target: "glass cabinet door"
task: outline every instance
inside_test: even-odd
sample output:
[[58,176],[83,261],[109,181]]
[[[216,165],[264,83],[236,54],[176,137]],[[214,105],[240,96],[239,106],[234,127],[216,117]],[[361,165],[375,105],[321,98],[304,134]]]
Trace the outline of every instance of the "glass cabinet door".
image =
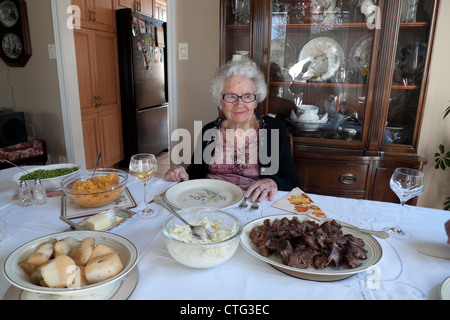
[[402,0],[402,11],[394,71],[393,75],[389,109],[387,118],[385,134],[383,142],[386,145],[413,145],[415,137],[417,136],[419,127],[417,124],[421,116],[421,106],[423,105],[424,93],[423,87],[424,75],[424,71],[428,54],[428,46],[430,35],[434,6],[434,0]]
[[222,42],[225,46],[221,51],[222,56],[221,63],[224,63],[232,59],[240,59],[250,57],[250,30],[251,8],[251,0],[227,0],[225,4],[223,21],[225,21],[223,36],[226,38]]
[[312,5],[318,1],[274,0],[272,7],[272,24],[270,50],[269,93],[267,110],[272,116],[285,120],[294,137],[312,138],[324,140],[363,142],[364,131],[369,125],[366,106],[370,103],[367,96],[371,69],[372,54],[375,36],[374,21],[376,5],[369,8],[363,5],[364,1],[354,0],[322,1],[322,6]]

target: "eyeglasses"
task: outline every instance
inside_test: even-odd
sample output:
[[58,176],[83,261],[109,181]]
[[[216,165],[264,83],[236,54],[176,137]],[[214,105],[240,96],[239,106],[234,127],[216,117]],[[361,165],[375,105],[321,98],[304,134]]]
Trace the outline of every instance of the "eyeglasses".
[[234,103],[238,101],[238,99],[240,99],[245,103],[251,103],[255,101],[257,97],[256,96],[255,94],[245,94],[241,96],[239,96],[236,94],[226,94],[224,95],[223,96],[223,100],[226,102],[230,103]]

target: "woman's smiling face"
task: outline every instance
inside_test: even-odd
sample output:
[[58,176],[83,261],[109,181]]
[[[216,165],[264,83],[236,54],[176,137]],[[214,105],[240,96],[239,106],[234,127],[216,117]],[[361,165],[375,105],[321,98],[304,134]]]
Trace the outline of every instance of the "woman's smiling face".
[[[227,119],[232,125],[240,127],[244,127],[249,125],[254,115],[254,111],[257,105],[256,101],[249,103],[244,103],[240,97],[236,102],[230,103],[223,100],[221,101],[221,105],[223,112]],[[255,94],[255,86],[252,80],[247,78],[238,76],[234,76],[226,81],[225,86],[223,90],[223,94],[234,94],[238,96],[249,94]]]

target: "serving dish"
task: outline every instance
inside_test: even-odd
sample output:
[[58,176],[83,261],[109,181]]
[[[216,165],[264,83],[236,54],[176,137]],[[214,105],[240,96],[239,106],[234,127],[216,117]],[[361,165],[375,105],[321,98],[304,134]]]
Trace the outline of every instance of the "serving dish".
[[299,56],[299,62],[303,61],[312,60],[307,73],[311,75],[310,80],[315,81],[325,81],[333,77],[341,65],[345,60],[344,51],[337,41],[328,37],[318,37],[308,42],[302,49]]
[[[41,182],[47,191],[56,190],[61,190],[61,184],[62,180],[66,178],[76,174],[79,170],[68,174],[57,177],[46,179],[41,179]],[[26,170],[31,173],[38,170],[55,170],[65,168],[75,168],[80,166],[74,164],[57,164],[53,165],[40,166]],[[15,181],[19,186],[21,177],[28,173],[21,171],[14,174],[11,178],[11,180]],[[30,186],[34,184],[34,180],[27,180],[27,184]]]
[[198,180],[191,180],[180,183],[173,186],[166,191],[165,196],[166,201],[172,206],[180,209],[184,209],[198,207],[208,207],[224,209],[233,207],[239,204],[244,199],[244,191],[239,187],[231,183],[225,181],[210,179],[200,179]]
[[320,115],[318,114],[314,114],[317,118],[315,119],[304,117],[305,114],[298,116],[292,109],[291,115],[291,119],[290,119],[293,123],[300,131],[309,132],[314,132],[319,130],[325,126],[328,122],[329,118],[328,113]]
[[[101,230],[95,230],[100,231],[107,232],[112,230],[118,227],[126,222],[133,217],[136,213],[133,211],[123,208],[115,207],[110,209],[106,210],[86,218],[79,222],[72,222],[77,224],[80,227],[88,230],[86,226],[88,220],[94,217],[99,215],[103,215],[107,217],[110,221],[110,225],[108,228]],[[68,219],[62,215],[63,219],[62,220]],[[73,227],[70,228],[73,229]]]
[[[114,169],[96,169],[94,173],[94,170],[86,170],[70,176],[63,179],[61,183],[62,190],[68,198],[81,207],[88,208],[95,208],[109,205],[120,197],[128,181],[128,174],[120,170]],[[77,181],[87,182],[94,175],[94,178],[106,178],[113,174],[117,174],[119,178],[118,182],[101,188],[85,189],[74,189],[73,186]]]
[[367,260],[363,260],[360,267],[353,269],[344,264],[338,269],[329,266],[321,271],[314,268],[301,269],[288,266],[282,263],[281,257],[277,255],[272,255],[268,257],[264,257],[259,251],[250,238],[249,234],[254,227],[262,225],[265,219],[269,219],[271,222],[277,219],[287,218],[291,219],[295,216],[301,221],[309,220],[310,221],[315,221],[307,216],[301,215],[284,214],[260,218],[245,225],[243,232],[240,238],[240,242],[244,249],[252,255],[261,261],[269,264],[278,270],[294,277],[302,279],[323,282],[336,281],[345,279],[359,273],[368,271],[374,268],[382,258],[382,249],[377,240],[370,235],[361,233],[355,230],[344,227],[342,227],[343,233],[353,235],[364,240],[367,253]]
[[[24,244],[16,249],[9,255],[4,264],[4,274],[7,280],[13,285],[19,288],[27,291],[46,294],[65,295],[85,295],[93,293],[100,288],[110,285],[115,282],[119,281],[135,267],[138,259],[138,252],[134,244],[127,239],[115,234],[93,231],[74,231],[69,233],[63,232],[49,235],[41,237]],[[50,288],[32,284],[30,277],[18,264],[21,261],[25,260],[39,245],[52,239],[61,240],[69,236],[80,241],[86,238],[90,237],[95,239],[95,244],[102,244],[107,246],[115,252],[118,252],[124,267],[120,273],[108,280],[78,288],[68,289],[70,288]]]
[[[185,229],[177,229],[178,232],[172,233],[175,228],[187,228],[181,220],[174,216],[170,217],[163,225],[162,230],[165,240],[167,249],[172,258],[182,264],[194,268],[211,268],[222,264],[229,260],[235,253],[239,245],[239,239],[243,229],[241,224],[237,218],[227,212],[213,208],[193,208],[180,211],[179,214],[187,221],[194,225],[203,224],[211,234],[212,240],[198,240],[192,237],[183,238],[184,233],[180,235],[179,231]],[[228,230],[225,233],[224,229]]]
[[93,292],[87,292],[86,294],[64,295],[46,294],[24,290],[12,285],[10,287],[3,298],[3,300],[30,300],[34,301],[39,300],[49,300],[53,301],[58,300],[84,300],[82,301],[91,300],[116,300],[118,301],[127,300],[134,290],[136,286],[138,278],[138,270],[136,266],[125,276],[120,280],[105,286],[98,288]]

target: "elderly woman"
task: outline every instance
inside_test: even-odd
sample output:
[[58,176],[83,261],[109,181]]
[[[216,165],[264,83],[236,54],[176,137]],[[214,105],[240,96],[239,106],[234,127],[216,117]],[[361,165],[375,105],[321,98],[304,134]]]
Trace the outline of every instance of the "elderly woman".
[[202,148],[201,153],[203,155],[201,163],[193,161],[186,170],[181,166],[177,166],[169,170],[166,175],[166,181],[182,181],[205,178],[225,180],[235,184],[246,190],[245,197],[254,202],[261,202],[268,198],[271,202],[277,190],[288,191],[299,186],[299,180],[293,162],[288,138],[285,125],[282,121],[254,113],[258,103],[264,101],[267,95],[267,88],[264,75],[253,61],[249,60],[230,62],[218,69],[212,80],[211,87],[211,97],[223,115],[215,121],[210,123],[203,127],[201,141],[197,146]]

